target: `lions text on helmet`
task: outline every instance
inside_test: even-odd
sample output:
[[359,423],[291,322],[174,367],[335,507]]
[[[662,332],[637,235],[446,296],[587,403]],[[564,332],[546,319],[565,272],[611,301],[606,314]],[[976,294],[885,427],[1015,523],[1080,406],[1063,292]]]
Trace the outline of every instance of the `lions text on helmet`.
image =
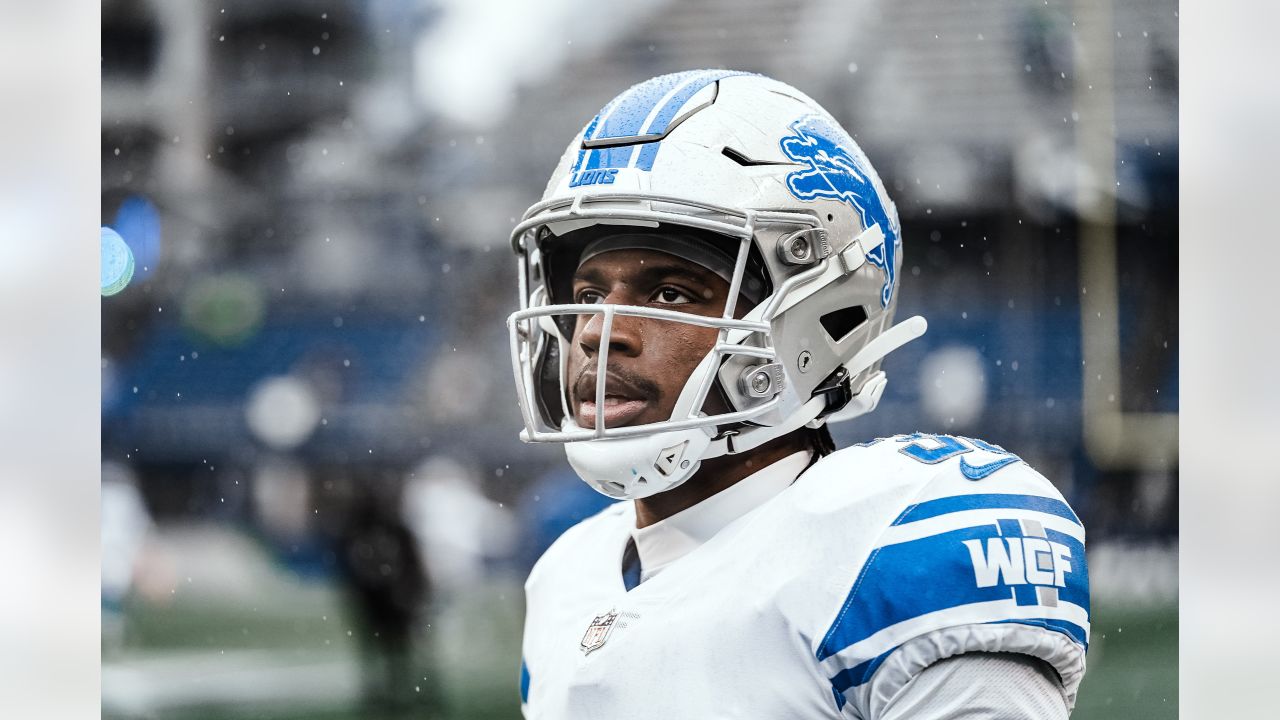
[[807,96],[786,84],[754,74],[708,69],[661,76],[634,86],[606,105],[569,144],[539,201],[512,231],[512,242],[519,259],[521,308],[508,319],[513,366],[527,442],[564,442],[571,465],[592,487],[614,498],[640,499],[675,488],[695,474],[705,460],[749,451],[798,430],[849,419],[874,409],[887,381],[879,363],[887,354],[925,332],[920,316],[894,325],[902,243],[896,208],[864,153],[831,116]]

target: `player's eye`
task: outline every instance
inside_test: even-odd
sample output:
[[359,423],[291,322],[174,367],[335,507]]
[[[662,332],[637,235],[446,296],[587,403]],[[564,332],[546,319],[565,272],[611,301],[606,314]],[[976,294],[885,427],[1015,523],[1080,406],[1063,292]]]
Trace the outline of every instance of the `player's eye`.
[[604,301],[604,295],[598,291],[590,289],[583,289],[578,292],[575,299],[578,304],[598,304]]
[[658,290],[653,297],[655,301],[665,304],[685,304],[693,302],[690,296],[683,292],[675,288],[669,287],[665,287]]

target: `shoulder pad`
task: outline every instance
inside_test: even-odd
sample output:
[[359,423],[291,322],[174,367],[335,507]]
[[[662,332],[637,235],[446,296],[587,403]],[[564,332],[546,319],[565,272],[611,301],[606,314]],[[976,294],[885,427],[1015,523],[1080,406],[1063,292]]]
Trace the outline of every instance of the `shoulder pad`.
[[812,513],[853,512],[862,526],[886,527],[907,506],[934,497],[963,494],[996,492],[1014,487],[1029,487],[1035,492],[1043,491],[1060,498],[1055,488],[1017,456],[996,445],[981,440],[956,436],[914,433],[881,438],[844,448],[821,459],[801,476],[793,501],[802,508]]
[[930,663],[965,651],[1020,652],[1038,656],[1057,668],[1070,704],[1082,677],[1089,632],[1089,590],[1082,523],[1047,479],[1000,447],[968,438],[914,434],[877,440],[862,447],[875,452],[886,468],[905,462],[931,468],[930,474],[881,532],[815,652],[831,680],[838,706],[851,699],[865,712],[876,672],[897,678],[888,691],[881,682],[875,693],[893,692]]

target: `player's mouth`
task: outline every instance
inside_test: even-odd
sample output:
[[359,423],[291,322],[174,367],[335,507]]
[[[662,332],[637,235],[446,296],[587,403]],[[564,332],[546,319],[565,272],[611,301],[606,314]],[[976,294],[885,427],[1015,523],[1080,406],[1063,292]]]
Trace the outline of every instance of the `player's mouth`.
[[[606,377],[606,392],[603,404],[603,417],[605,427],[618,427],[630,424],[642,415],[649,406],[651,401],[642,390],[621,378],[609,373]],[[576,420],[578,425],[585,428],[595,428],[597,410],[596,397],[596,377],[593,373],[581,376],[574,387],[574,398],[576,402]]]

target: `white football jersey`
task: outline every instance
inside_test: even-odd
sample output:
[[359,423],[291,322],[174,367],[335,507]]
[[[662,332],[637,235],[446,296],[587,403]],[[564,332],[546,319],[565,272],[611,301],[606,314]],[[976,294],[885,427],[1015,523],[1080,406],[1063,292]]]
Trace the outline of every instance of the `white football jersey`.
[[622,556],[635,528],[633,503],[620,503],[568,530],[538,561],[526,582],[527,610],[521,680],[522,704],[527,718],[875,718],[888,699],[930,663],[966,652],[1006,652],[1033,655],[1057,669],[1070,708],[1083,675],[1089,630],[1089,596],[1082,524],[1053,486],[1016,456],[978,439],[916,433],[881,439],[841,450],[818,461],[791,484],[628,592],[622,576]]

